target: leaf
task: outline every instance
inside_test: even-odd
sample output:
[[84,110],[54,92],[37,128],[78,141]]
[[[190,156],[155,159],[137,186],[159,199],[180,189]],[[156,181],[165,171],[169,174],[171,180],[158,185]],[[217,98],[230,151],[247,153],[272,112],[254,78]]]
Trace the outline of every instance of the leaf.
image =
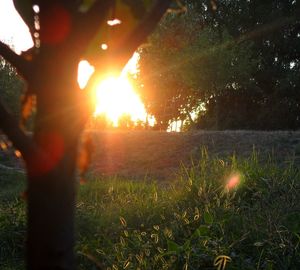
[[207,236],[209,231],[209,228],[207,226],[203,225],[202,225],[196,230],[199,237],[200,236]]
[[201,237],[203,238],[207,238],[209,231],[209,227],[205,225],[202,225],[194,231],[191,237],[191,239]]
[[15,8],[31,31],[31,33],[33,33],[34,25],[34,16],[33,7],[32,9],[33,4],[31,0],[13,0],[13,1]]
[[35,109],[36,101],[36,96],[30,93],[32,92],[28,91],[21,97],[21,113],[20,126],[24,128],[28,119],[34,110]]
[[204,215],[204,219],[205,223],[210,224],[214,223],[213,222],[213,217],[209,212],[205,212]]
[[170,240],[167,240],[168,252],[173,252],[178,253],[180,250],[180,246],[176,243]]
[[190,248],[190,240],[187,240],[182,247],[182,248],[184,251]]
[[77,166],[79,170],[80,180],[81,178],[80,183],[82,184],[86,182],[84,176],[87,171],[91,161],[92,155],[94,148],[94,146],[91,135],[89,133],[85,138],[82,145],[81,149],[79,153],[77,162]]
[[299,233],[300,231],[300,213],[294,212],[289,214],[288,214],[285,220],[285,225],[291,232],[295,233]]

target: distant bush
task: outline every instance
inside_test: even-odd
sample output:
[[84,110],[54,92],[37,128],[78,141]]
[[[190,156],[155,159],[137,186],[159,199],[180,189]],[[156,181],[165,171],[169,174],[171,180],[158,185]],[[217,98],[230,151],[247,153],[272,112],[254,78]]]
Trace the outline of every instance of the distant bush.
[[10,110],[16,117],[19,116],[20,110],[20,98],[23,87],[23,84],[20,79],[19,79],[15,70],[12,66],[0,57],[0,97],[9,108]]

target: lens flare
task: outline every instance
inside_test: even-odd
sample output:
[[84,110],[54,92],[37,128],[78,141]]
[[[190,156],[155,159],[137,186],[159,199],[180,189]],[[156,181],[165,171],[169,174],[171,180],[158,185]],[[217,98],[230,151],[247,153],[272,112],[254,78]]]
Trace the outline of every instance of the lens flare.
[[230,190],[236,187],[240,184],[241,180],[241,175],[237,173],[236,173],[232,175],[231,175],[227,182],[226,187],[229,191]]
[[81,60],[78,66],[78,76],[77,78],[79,86],[82,89],[84,89],[87,84],[89,79],[94,72],[94,67],[90,65],[88,61],[84,60]]

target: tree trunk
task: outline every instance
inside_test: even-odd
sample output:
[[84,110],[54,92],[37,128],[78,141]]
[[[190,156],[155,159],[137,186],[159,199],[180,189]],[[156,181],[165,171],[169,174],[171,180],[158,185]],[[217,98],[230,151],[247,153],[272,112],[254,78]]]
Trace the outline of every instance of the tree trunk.
[[74,78],[74,76],[61,76],[57,75],[43,82],[44,88],[37,97],[37,113],[35,123],[34,140],[41,150],[40,152],[35,154],[27,161],[28,181],[28,225],[27,248],[27,269],[34,270],[40,269],[63,270],[71,270],[75,269],[75,263],[73,251],[74,243],[74,220],[75,198],[75,177],[78,143],[81,131],[83,127],[82,122],[82,113],[76,94],[79,90],[76,81],[70,83],[66,80],[61,81],[57,78]]
[[52,169],[40,175],[29,175],[28,180],[28,227],[27,250],[27,269],[33,270],[38,269],[62,269],[67,270],[75,269],[73,250],[74,238],[74,215],[75,193],[75,161],[77,148],[74,144],[74,148],[70,148],[64,155],[59,163]]

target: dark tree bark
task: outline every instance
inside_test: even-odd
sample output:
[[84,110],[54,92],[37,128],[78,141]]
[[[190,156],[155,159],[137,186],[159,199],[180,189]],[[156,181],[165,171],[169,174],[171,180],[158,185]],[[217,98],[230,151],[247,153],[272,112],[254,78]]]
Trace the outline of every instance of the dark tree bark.
[[42,151],[33,156],[27,160],[28,182],[28,229],[27,252],[27,265],[28,269],[75,269],[73,249],[74,243],[74,232],[75,176],[78,143],[83,125],[82,117],[80,107],[78,100],[74,99],[74,93],[78,87],[75,79],[75,85],[70,84],[57,75],[52,78],[45,78],[44,82],[46,86],[41,93],[37,94],[38,104],[34,135],[33,139],[35,143]]
[[70,150],[65,153],[57,165],[49,171],[41,175],[30,175],[28,178],[28,228],[27,251],[27,269],[75,269],[73,249],[74,241],[74,215],[75,181],[75,164],[77,144],[70,145]]

